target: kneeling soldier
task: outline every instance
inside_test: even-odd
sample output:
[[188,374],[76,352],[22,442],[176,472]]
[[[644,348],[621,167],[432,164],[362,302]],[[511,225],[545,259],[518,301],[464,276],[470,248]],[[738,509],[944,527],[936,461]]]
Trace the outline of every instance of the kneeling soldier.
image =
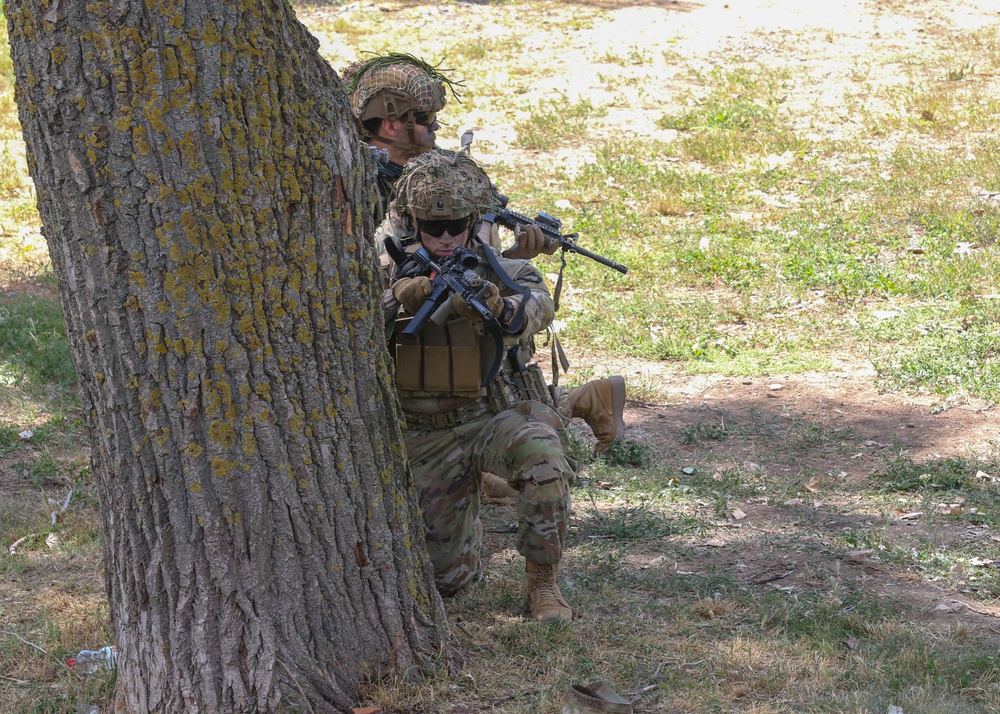
[[[569,510],[569,482],[574,473],[564,453],[564,421],[553,405],[543,381],[528,399],[517,382],[517,352],[553,320],[553,303],[541,275],[528,261],[506,258],[477,239],[478,223],[495,201],[489,178],[464,151],[453,154],[431,152],[409,160],[394,190],[393,208],[410,223],[416,239],[397,260],[385,301],[388,318],[394,320],[397,387],[406,423],[406,447],[425,522],[426,540],[439,591],[448,596],[481,577],[482,527],[479,515],[484,471],[495,473],[519,489],[517,549],[526,559],[528,608],[537,621],[572,621],[572,611],[556,584]],[[447,298],[436,271],[448,269],[462,255],[466,267],[456,273],[475,288],[476,298],[456,292]],[[415,315],[428,313],[427,300],[435,304],[434,315],[413,335],[403,334]]]

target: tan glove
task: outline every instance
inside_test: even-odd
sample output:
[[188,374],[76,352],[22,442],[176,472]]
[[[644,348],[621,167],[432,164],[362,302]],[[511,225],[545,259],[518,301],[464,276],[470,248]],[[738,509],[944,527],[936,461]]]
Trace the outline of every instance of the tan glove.
[[539,226],[531,224],[518,228],[515,232],[516,244],[504,252],[504,256],[509,258],[530,260],[536,257],[541,253],[552,254],[558,249],[558,243],[551,240],[543,234]]
[[410,315],[415,315],[426,300],[431,294],[433,290],[431,280],[424,275],[411,278],[402,278],[392,285],[392,294]]
[[[495,284],[489,282],[485,282],[486,289],[479,301],[483,304],[492,312],[495,317],[499,318],[504,306],[503,300],[499,294],[499,290]],[[480,313],[471,306],[466,301],[460,294],[457,293],[452,296],[452,304],[454,311],[472,321],[478,321],[482,320]]]

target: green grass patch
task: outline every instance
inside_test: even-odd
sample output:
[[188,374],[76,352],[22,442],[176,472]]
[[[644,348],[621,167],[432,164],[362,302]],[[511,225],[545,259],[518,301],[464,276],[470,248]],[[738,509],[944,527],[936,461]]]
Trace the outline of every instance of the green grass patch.
[[518,146],[523,149],[546,150],[564,144],[568,141],[583,136],[586,131],[588,122],[591,118],[602,114],[601,110],[595,108],[589,100],[585,99],[572,103],[564,94],[561,98],[549,99],[531,108],[527,118],[515,124],[515,128]]
[[76,377],[60,307],[51,300],[26,296],[0,297],[0,384],[15,386],[25,381],[35,386],[54,383],[63,389],[75,385]]

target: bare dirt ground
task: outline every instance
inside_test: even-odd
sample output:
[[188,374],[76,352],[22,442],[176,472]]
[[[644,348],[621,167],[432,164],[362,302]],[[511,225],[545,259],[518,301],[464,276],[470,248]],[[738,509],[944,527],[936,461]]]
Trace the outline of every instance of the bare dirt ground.
[[[923,539],[942,543],[979,541],[985,558],[1000,558],[999,537],[961,517],[913,516],[909,503],[894,511],[869,512],[849,495],[852,489],[870,486],[870,476],[895,458],[907,457],[918,463],[947,457],[971,458],[995,455],[1000,441],[1000,417],[991,405],[965,400],[947,402],[936,396],[881,391],[872,366],[846,354],[839,371],[748,378],[692,375],[669,364],[605,359],[599,354],[577,352],[572,362],[592,368],[595,375],[617,373],[658,393],[654,400],[630,400],[626,410],[627,437],[652,446],[655,458],[679,469],[741,467],[789,474],[789,492],[729,504],[746,516],[720,519],[726,527],[694,563],[675,563],[677,572],[738,569],[750,581],[782,587],[816,587],[816,572],[856,576],[872,593],[904,603],[916,618],[950,627],[957,623],[1000,635],[1000,605],[976,601],[963,586],[961,571],[949,582],[935,582],[880,561],[878,553],[858,552],[846,560],[825,545],[851,523],[884,529],[886,542],[903,545]],[[1000,6],[989,0],[950,2],[936,0],[824,3],[790,0],[698,3],[672,0],[635,5],[608,0],[588,4],[611,9],[610,23],[597,23],[567,55],[563,47],[550,66],[564,68],[534,90],[540,98],[548,92],[567,90],[600,103],[607,91],[595,78],[586,58],[603,54],[623,56],[644,46],[669,49],[695,67],[727,66],[731,57],[747,57],[792,70],[786,106],[823,107],[803,129],[832,136],[850,134],[853,120],[844,103],[857,89],[856,74],[866,73],[870,87],[908,82],[907,53],[928,43],[947,48],[951,34],[999,25]],[[669,142],[671,131],[652,128],[665,107],[635,97],[639,111],[608,112],[603,132],[660,133]],[[700,423],[729,427],[732,435],[724,440],[682,444],[682,436]],[[818,541],[806,556],[774,538],[797,530]],[[502,154],[514,151],[502,129],[494,134],[482,133]],[[629,92],[627,79],[655,70],[639,66],[621,68],[621,91]],[[587,160],[586,150],[568,151],[555,160],[577,165]],[[525,44],[547,62],[543,38],[528,36]],[[962,514],[962,504],[929,504],[938,513]],[[822,436],[811,449],[796,437],[803,429]],[[673,88],[663,96],[675,95],[673,83],[684,81],[679,70],[658,79]],[[802,505],[774,507],[798,499]],[[742,547],[724,547],[731,540]]]

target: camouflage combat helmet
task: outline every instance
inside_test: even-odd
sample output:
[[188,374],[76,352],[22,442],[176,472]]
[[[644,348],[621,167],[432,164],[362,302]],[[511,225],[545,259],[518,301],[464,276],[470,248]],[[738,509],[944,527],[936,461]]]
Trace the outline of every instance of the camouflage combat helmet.
[[[408,54],[400,53],[389,53],[356,62],[343,70],[342,74],[349,95],[353,113],[362,125],[372,119],[405,120],[412,126],[415,113],[436,113],[446,105],[446,85],[454,97],[459,99],[454,86],[462,83],[450,80],[439,71],[437,67]],[[372,134],[366,129],[367,139]]]
[[418,221],[442,221],[455,220],[471,216],[477,219],[498,206],[496,195],[488,176],[468,154],[466,150],[455,152],[435,150],[410,160],[406,165],[394,189],[393,207],[400,215],[408,215]]

